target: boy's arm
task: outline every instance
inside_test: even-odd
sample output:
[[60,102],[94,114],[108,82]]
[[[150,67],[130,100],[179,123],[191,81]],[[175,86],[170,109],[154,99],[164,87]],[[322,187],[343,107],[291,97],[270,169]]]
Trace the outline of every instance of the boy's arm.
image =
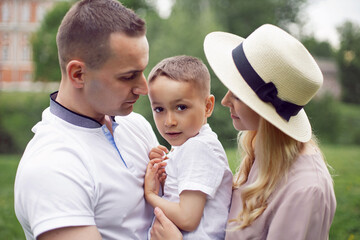
[[162,198],[155,194],[147,195],[146,200],[154,207],[158,207],[163,210],[166,215],[175,225],[182,230],[187,231],[194,231],[198,226],[202,217],[204,208],[206,201],[206,194],[199,191],[192,191],[184,190],[180,195],[180,202],[178,203],[169,201]]
[[187,190],[183,191],[180,195],[180,203],[172,202],[168,201],[158,196],[159,186],[156,175],[158,170],[159,166],[158,164],[153,165],[149,163],[145,178],[145,197],[148,202],[154,207],[159,207],[173,223],[177,225],[177,227],[185,231],[191,231],[195,230],[198,226],[202,217],[204,208],[206,201],[206,194],[200,191],[191,191]]

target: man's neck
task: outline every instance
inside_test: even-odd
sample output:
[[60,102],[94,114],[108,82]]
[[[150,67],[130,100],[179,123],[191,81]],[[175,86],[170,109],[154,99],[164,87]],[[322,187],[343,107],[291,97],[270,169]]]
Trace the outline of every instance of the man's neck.
[[[67,86],[67,84],[62,81],[59,88],[59,91],[55,100],[63,106],[70,110],[74,112],[93,119],[100,123],[101,124],[106,124],[105,115],[100,115],[92,114],[91,115],[92,111],[88,109],[88,105],[84,100],[82,97],[81,89],[74,88],[71,86]],[[111,130],[110,127],[109,130]]]

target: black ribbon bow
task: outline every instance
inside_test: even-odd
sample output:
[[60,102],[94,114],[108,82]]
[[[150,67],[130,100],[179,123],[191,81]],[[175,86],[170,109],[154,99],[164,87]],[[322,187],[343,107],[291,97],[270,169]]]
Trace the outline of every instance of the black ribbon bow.
[[290,102],[285,101],[281,99],[277,96],[278,92],[276,86],[271,82],[266,83],[256,72],[251,65],[247,59],[244,52],[242,43],[234,49],[233,48],[232,55],[233,59],[236,66],[239,72],[247,83],[253,90],[257,95],[263,102],[267,102],[272,104],[279,115],[287,121],[293,116],[295,116],[303,107]]

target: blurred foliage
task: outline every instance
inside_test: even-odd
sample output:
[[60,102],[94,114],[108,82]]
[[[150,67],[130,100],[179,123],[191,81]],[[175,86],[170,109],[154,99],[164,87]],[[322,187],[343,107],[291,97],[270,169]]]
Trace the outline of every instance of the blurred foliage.
[[31,129],[41,118],[41,113],[49,104],[49,93],[13,93],[1,92],[0,97],[0,153],[20,153],[24,151],[25,147],[33,135]]
[[307,1],[305,0],[253,0],[249,1],[229,0],[208,0],[217,17],[217,21],[223,24],[225,30],[241,36],[246,37],[253,31],[264,23],[269,23],[274,24],[286,30],[289,23],[299,23],[299,14]]
[[337,60],[339,68],[340,80],[342,87],[342,100],[349,103],[353,103],[360,104],[360,27],[354,23],[350,22],[346,22],[337,29],[340,35],[340,48],[337,54]]
[[313,56],[327,58],[334,58],[335,52],[331,45],[328,41],[321,41],[317,40],[314,36],[307,36],[302,39],[301,40],[302,43]]
[[330,95],[325,95],[319,98],[316,98],[306,105],[305,109],[312,125],[314,133],[323,143],[340,144],[355,144],[360,145],[360,106],[351,104],[344,104],[335,99]]

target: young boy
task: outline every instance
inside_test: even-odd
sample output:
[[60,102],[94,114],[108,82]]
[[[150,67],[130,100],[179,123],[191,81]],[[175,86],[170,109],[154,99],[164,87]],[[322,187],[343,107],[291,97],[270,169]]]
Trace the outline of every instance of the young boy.
[[[159,158],[150,160],[145,177],[145,199],[154,207],[158,207],[163,210],[166,215],[184,233],[184,239],[224,239],[226,222],[231,198],[232,186],[232,174],[229,168],[225,152],[221,144],[207,122],[207,118],[211,116],[215,101],[214,96],[210,94],[210,75],[208,69],[201,60],[188,56],[176,56],[163,60],[154,67],[149,76],[149,96],[157,129],[173,148],[168,155],[169,160],[165,169],[167,176],[164,187],[164,197],[158,197],[159,185],[157,172],[161,165]],[[162,149],[153,149],[154,155]]]

